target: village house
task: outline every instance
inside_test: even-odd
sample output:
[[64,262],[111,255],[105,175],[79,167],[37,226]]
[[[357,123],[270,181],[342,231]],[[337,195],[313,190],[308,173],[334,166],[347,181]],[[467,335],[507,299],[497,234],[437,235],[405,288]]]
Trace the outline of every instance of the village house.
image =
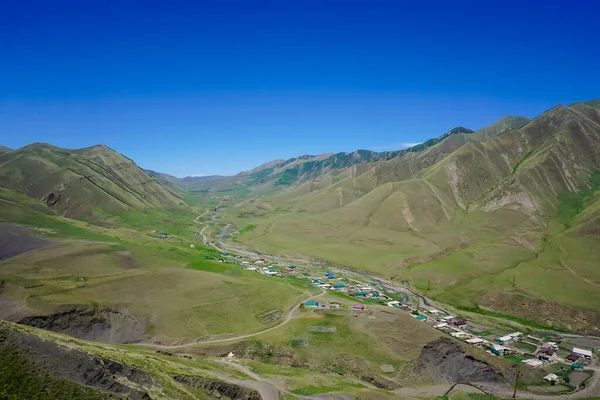
[[574,347],[572,351],[572,353],[578,355],[583,358],[590,359],[591,359],[593,355],[592,351]]
[[509,348],[498,344],[493,344],[490,349],[493,355],[494,354],[498,356],[511,353],[513,351]]
[[356,293],[355,291],[355,296],[361,298],[365,298],[367,295],[368,294],[364,291],[357,291]]
[[560,378],[555,374],[551,373],[551,374],[546,375],[543,379],[551,383],[554,382],[558,382]]
[[399,307],[401,303],[399,301],[393,300],[394,301],[390,301],[386,304],[388,305],[386,306],[393,307],[399,308]]
[[573,363],[577,362],[579,360],[580,356],[576,354],[570,354],[570,355],[566,357],[566,361],[567,360]]
[[497,342],[503,345],[504,345],[512,343],[513,341],[517,341],[521,336],[522,334],[518,332],[515,332],[496,339],[496,343]]
[[544,365],[544,362],[540,360],[536,359],[525,359],[527,360],[522,360],[521,363],[526,364],[534,368],[540,367],[540,366]]
[[467,322],[463,319],[456,318],[452,323],[453,325],[462,329],[463,329],[467,326]]
[[330,308],[335,309],[340,308],[341,306],[341,304],[337,302],[330,302]]
[[363,311],[365,307],[363,306],[365,305],[359,304],[354,304],[353,306],[353,310],[358,311]]
[[555,355],[556,351],[554,348],[550,347],[544,347],[546,348],[542,348],[539,352],[541,354],[543,354],[549,357],[551,357]]
[[465,340],[466,343],[473,345],[482,345],[484,342],[484,340],[480,338],[473,338]]
[[337,290],[339,290],[344,289],[346,285],[342,283],[337,283],[333,285],[333,288]]
[[306,308],[317,308],[319,305],[319,303],[315,301],[306,301],[304,304]]

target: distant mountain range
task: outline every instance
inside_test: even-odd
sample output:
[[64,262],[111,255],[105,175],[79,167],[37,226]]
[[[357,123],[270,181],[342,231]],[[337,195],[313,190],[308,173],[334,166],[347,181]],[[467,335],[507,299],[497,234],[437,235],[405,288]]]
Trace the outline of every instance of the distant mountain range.
[[583,331],[600,332],[600,316],[596,305],[600,303],[600,271],[597,264],[600,233],[600,100],[555,106],[532,120],[522,117],[505,117],[490,126],[474,131],[461,126],[406,150],[382,152],[359,150],[348,153],[305,155],[285,160],[275,160],[232,176],[187,177],[182,179],[159,172],[140,169],[133,161],[103,145],[73,151],[39,143],[0,153],[0,189],[28,195],[32,202],[42,203],[59,214],[100,224],[107,216],[151,208],[177,208],[186,204],[181,200],[192,193],[236,200],[219,213],[222,221],[231,224],[233,237],[247,246],[268,253],[302,255],[411,282],[413,286],[446,303],[470,310],[484,308],[533,321],[541,326],[555,325]]
[[596,305],[600,303],[600,270],[598,266],[600,230],[600,100],[553,107],[532,120],[522,117],[506,117],[487,127],[474,131],[460,127],[406,150],[379,152],[360,150],[350,153],[310,155],[269,163],[260,168],[228,177],[187,178],[170,182],[186,191],[239,200],[236,205],[222,212],[222,221],[232,224],[234,237],[246,246],[266,253],[299,254],[332,264],[339,264],[408,282],[439,300],[467,310],[487,310],[528,320],[540,326],[556,326],[588,332],[600,333],[600,315]]

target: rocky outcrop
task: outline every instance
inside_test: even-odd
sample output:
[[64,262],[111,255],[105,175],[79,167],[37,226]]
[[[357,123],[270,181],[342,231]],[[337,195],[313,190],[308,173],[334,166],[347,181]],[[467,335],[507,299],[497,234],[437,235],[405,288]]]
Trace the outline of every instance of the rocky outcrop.
[[98,341],[108,343],[129,343],[141,341],[145,338],[143,324],[123,311],[112,309],[105,309],[97,310],[91,309],[75,308],[48,315],[40,316],[32,316],[21,319],[18,323],[65,334],[82,339]]
[[421,355],[415,365],[415,372],[421,375],[428,375],[432,376],[437,380],[445,380],[454,383],[501,383],[505,382],[505,378],[490,365],[484,361],[478,360],[472,356],[465,353],[456,342],[448,338],[444,337],[424,346]]
[[[9,374],[13,371],[21,375],[28,374],[40,388],[40,397],[34,398],[51,398],[42,396],[41,392],[47,392],[52,383],[68,381],[70,390],[81,388],[89,395],[87,388],[95,389],[95,393],[102,393],[113,395],[119,398],[125,397],[129,399],[146,400],[151,398],[143,388],[151,387],[154,383],[152,376],[145,372],[109,359],[61,346],[51,341],[42,339],[34,335],[11,330],[0,325],[0,357],[3,361],[3,373]],[[30,387],[27,395],[35,395]],[[94,396],[88,398],[100,398]]]
[[254,390],[240,386],[220,381],[192,376],[175,376],[173,379],[179,383],[198,388],[202,388],[208,392],[212,399],[229,400],[262,400],[262,398],[258,392]]

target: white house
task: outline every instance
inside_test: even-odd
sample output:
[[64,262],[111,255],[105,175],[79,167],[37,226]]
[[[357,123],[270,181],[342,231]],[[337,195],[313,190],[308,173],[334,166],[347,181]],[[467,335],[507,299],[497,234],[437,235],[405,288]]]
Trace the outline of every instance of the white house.
[[555,374],[552,373],[544,377],[543,379],[549,382],[555,382],[559,380],[559,377]]
[[447,323],[443,322],[445,323],[440,323],[434,326],[434,328],[438,329],[442,329],[447,327],[449,326],[448,323]]
[[535,368],[543,365],[544,364],[541,360],[535,359],[525,359],[527,360],[522,360],[521,362]]
[[466,343],[474,345],[477,344],[481,344],[485,341],[483,339],[479,338],[471,338],[466,340]]
[[391,301],[387,303],[387,306],[392,307],[399,306],[401,303],[399,301],[393,300],[395,301]]
[[572,353],[576,354],[589,359],[590,357],[591,359],[593,355],[592,351],[574,347],[572,351]]
[[259,270],[255,267],[247,267],[246,270],[249,271],[257,271]]

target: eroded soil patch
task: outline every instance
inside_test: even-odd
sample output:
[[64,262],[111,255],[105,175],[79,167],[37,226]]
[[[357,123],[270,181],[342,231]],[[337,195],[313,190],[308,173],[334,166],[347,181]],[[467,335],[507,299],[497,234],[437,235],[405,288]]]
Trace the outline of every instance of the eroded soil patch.
[[23,318],[18,323],[65,334],[82,339],[97,341],[108,343],[129,343],[142,341],[145,337],[143,324],[131,316],[120,310],[110,309],[95,310],[90,308],[76,308],[42,316],[34,316]]
[[505,382],[505,378],[495,370],[492,366],[485,362],[476,359],[472,356],[465,353],[455,342],[448,338],[443,337],[428,344],[423,348],[421,355],[417,361],[415,367],[415,372],[424,375],[432,375],[437,381],[444,380],[454,383],[501,383]]
[[32,250],[50,245],[52,242],[43,239],[34,235],[26,228],[5,222],[0,222],[0,261],[7,259]]

